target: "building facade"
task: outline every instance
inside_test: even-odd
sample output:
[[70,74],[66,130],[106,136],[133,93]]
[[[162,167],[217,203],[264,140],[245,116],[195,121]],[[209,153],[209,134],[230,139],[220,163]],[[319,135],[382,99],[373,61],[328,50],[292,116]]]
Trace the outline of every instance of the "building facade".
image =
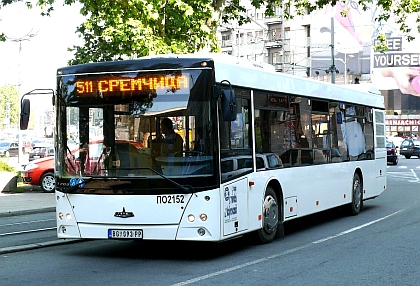
[[[387,118],[387,136],[417,135],[420,119],[420,96],[406,94],[397,86],[392,78],[381,78],[381,72],[384,68],[396,66],[399,62],[386,62],[382,67],[375,63],[383,63],[383,53],[375,52],[373,48],[378,33],[383,31],[383,26],[372,22],[372,11],[363,11],[349,2],[345,2],[302,16],[297,16],[292,19],[284,19],[282,8],[278,7],[275,11],[275,17],[266,17],[264,13],[265,8],[257,9],[251,5],[250,0],[245,0],[240,3],[247,9],[246,16],[251,21],[241,26],[234,22],[220,26],[218,35],[222,52],[241,58],[273,65],[276,71],[338,84],[372,84],[378,88],[384,96]],[[411,55],[416,52],[404,52],[403,47],[414,46],[404,42],[403,37],[398,35],[394,28],[388,28],[393,31],[386,34],[387,38],[396,40],[389,41],[390,51],[386,52],[388,58],[396,53],[407,54]],[[344,9],[348,11],[347,16],[343,17],[340,12]],[[409,66],[420,66],[418,62],[409,62]],[[407,121],[413,124],[408,128]]]

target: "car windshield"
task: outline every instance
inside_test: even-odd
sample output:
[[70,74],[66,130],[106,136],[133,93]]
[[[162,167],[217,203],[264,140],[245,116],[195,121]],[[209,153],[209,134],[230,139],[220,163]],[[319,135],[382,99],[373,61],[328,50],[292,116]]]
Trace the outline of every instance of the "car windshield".
[[8,142],[0,142],[0,147],[9,147],[10,143]]
[[401,144],[402,147],[410,146],[411,145],[411,141],[409,140],[404,140]]
[[393,148],[392,144],[393,146],[392,142],[388,142],[390,141],[386,142],[386,147],[389,148]]

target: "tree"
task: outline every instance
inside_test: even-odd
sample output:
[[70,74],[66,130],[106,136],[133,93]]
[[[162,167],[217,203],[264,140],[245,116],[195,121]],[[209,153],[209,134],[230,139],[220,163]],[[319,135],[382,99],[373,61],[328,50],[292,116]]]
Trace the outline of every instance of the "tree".
[[[125,57],[135,57],[152,54],[194,52],[208,47],[211,51],[218,51],[218,45],[215,32],[219,21],[237,20],[240,25],[251,21],[246,15],[246,8],[240,5],[240,0],[134,0],[130,1],[122,0],[78,0],[84,6],[80,12],[88,19],[77,28],[76,32],[84,38],[84,46],[73,46],[70,50],[75,51],[75,59],[70,64],[117,59]],[[380,22],[386,22],[394,19],[409,41],[414,39],[412,28],[407,25],[406,21],[408,16],[420,12],[420,0],[386,1],[359,0],[357,3],[366,11],[373,3],[382,12],[376,16],[375,21]],[[301,15],[324,7],[329,4],[333,5],[337,4],[337,0],[317,0],[313,1],[303,0],[251,0],[252,5],[256,8],[265,8],[265,15],[273,16],[275,7],[283,7],[285,19],[291,18],[295,15]],[[42,15],[48,15],[53,12],[57,0],[38,0],[35,4],[43,9]],[[14,3],[24,0],[1,0],[0,7]],[[382,45],[378,45],[378,49],[386,49],[384,35],[379,35]],[[72,5],[76,0],[64,0],[65,5]],[[416,17],[419,24],[417,29],[420,33],[420,14]],[[6,36],[0,33],[0,41],[6,40]],[[30,9],[34,5],[30,2],[25,2]],[[342,14],[346,15],[347,11],[343,9]]]
[[209,1],[183,0],[126,1],[122,0],[97,0],[93,6],[91,0],[79,0],[83,5],[81,12],[88,19],[77,28],[77,32],[84,37],[85,46],[73,46],[72,50],[75,51],[75,58],[70,64],[110,60],[122,58],[143,56],[151,54],[180,53],[194,52],[209,46],[211,50],[217,50],[217,40],[215,31],[218,23],[213,17],[214,11]]
[[17,88],[13,85],[5,85],[0,87],[0,128],[5,129],[9,126],[14,127],[18,126],[18,115],[19,111],[18,101],[19,97]]

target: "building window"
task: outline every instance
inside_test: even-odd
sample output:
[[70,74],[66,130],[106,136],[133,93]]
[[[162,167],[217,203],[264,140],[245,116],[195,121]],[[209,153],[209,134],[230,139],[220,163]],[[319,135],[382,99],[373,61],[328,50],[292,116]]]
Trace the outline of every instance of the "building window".
[[283,63],[283,53],[281,52],[275,52],[273,53],[272,54],[272,64],[278,64]]

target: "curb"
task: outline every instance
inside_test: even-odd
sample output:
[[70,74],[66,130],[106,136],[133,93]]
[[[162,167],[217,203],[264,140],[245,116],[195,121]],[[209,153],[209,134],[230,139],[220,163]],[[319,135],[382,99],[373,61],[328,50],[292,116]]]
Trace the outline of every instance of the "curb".
[[13,211],[5,212],[0,213],[0,218],[3,217],[8,217],[26,215],[41,213],[50,212],[55,212],[57,208],[53,207],[48,207],[50,208],[44,208],[28,210]]
[[[3,186],[2,187],[1,192],[7,192],[11,190],[13,190],[17,188],[17,177],[14,173],[10,172],[0,172],[1,177],[3,182],[2,181]],[[6,182],[8,183],[5,183]]]
[[0,255],[3,254],[18,252],[23,251],[36,249],[41,248],[54,246],[63,244],[67,244],[80,242],[87,241],[83,239],[64,239],[62,240],[58,240],[50,241],[39,243],[25,245],[17,246],[10,247],[0,248]]

